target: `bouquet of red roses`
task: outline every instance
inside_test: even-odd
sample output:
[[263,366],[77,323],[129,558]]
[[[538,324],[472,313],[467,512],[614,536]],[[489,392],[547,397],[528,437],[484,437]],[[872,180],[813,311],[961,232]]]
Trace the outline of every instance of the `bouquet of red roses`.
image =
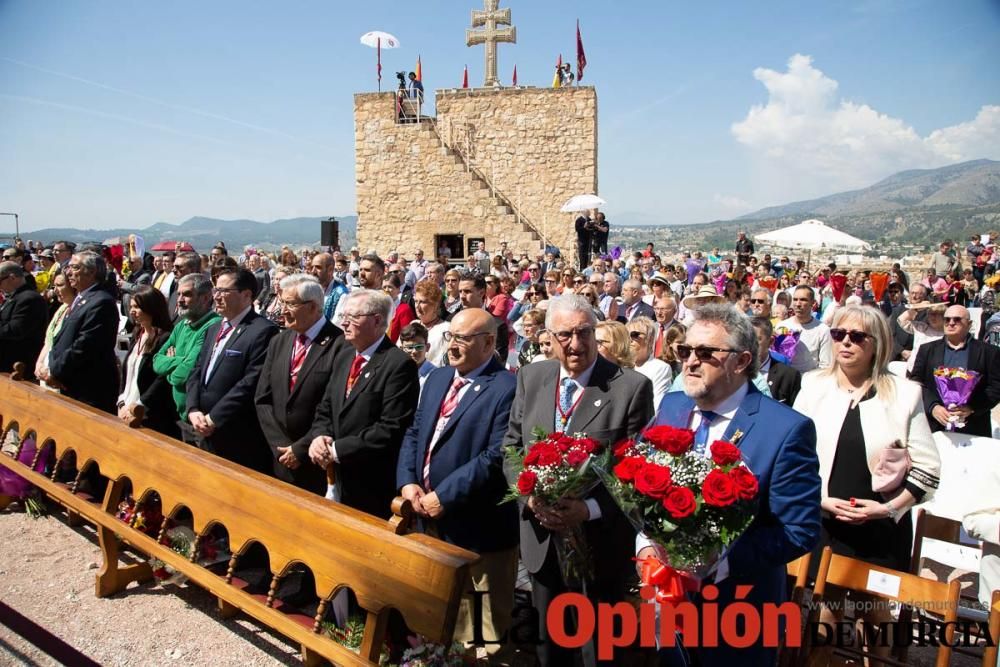
[[[535,439],[524,452],[519,447],[506,447],[505,468],[509,477],[515,479],[502,502],[534,498],[533,504],[558,508],[565,499],[580,499],[600,482],[597,472],[598,461],[607,457],[600,452],[600,443],[580,433],[571,435],[561,432],[546,433],[536,428],[533,432]],[[593,576],[587,544],[581,526],[553,535],[567,585],[573,586]]]
[[[741,451],[732,442],[714,441],[703,456],[693,449],[694,431],[662,425],[645,429],[640,437],[619,442],[614,449],[614,465],[610,470],[602,469],[601,476],[609,492],[635,527],[660,547],[665,556],[667,570],[676,569],[692,576],[704,576],[752,521],[759,489],[757,479],[741,459]],[[656,562],[655,567],[643,568],[651,573],[665,564]],[[656,584],[644,578],[643,583]]]

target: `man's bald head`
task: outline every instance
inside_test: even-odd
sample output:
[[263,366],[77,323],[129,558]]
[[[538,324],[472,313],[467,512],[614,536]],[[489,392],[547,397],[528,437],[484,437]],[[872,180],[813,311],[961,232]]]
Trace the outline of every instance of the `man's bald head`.
[[488,311],[478,308],[462,309],[453,316],[449,324],[448,358],[449,364],[461,374],[466,374],[486,363],[494,353],[495,347],[497,326],[492,315]]
[[949,343],[957,346],[967,339],[971,326],[971,318],[969,310],[965,307],[960,305],[952,305],[945,310],[944,319],[944,327],[945,335]]

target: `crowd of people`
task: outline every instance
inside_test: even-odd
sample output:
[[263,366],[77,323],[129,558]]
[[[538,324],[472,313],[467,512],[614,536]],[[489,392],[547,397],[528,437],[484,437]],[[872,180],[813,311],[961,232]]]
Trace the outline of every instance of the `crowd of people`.
[[[534,429],[585,433],[609,447],[653,422],[692,429],[701,440],[736,439],[762,490],[758,515],[715,573],[720,606],[735,600],[737,586],[752,585],[751,604],[783,601],[786,563],[821,546],[893,569],[907,570],[912,538],[910,507],[929,498],[939,483],[940,463],[931,433],[940,429],[991,437],[990,411],[1000,402],[1000,355],[992,291],[999,254],[977,237],[961,256],[950,240],[941,244],[922,276],[911,276],[896,263],[885,276],[829,264],[816,270],[786,255],[757,254],[743,233],[731,252],[658,253],[654,245],[614,258],[589,235],[581,267],[551,249],[534,257],[502,247],[490,254],[483,245],[460,266],[413,255],[283,249],[271,255],[249,249],[234,258],[220,242],[207,255],[185,250],[121,258],[99,246],[10,247],[0,263],[0,373],[23,362],[26,376],[48,389],[371,515],[387,517],[396,494],[412,502],[421,531],[481,554],[471,586],[482,595],[480,637],[500,637],[510,626],[518,561],[530,576],[542,665],[572,664],[573,654],[553,643],[546,629],[546,609],[566,588],[552,534],[583,525],[592,547],[597,576],[585,593],[598,602],[620,602],[635,580],[633,557],[655,553],[602,490],[555,504],[499,504],[507,489],[502,447],[528,445]],[[964,405],[944,404],[935,386],[935,370],[942,366],[977,371],[981,380]],[[700,648],[700,664],[772,664],[774,649]],[[892,488],[875,488],[871,463],[887,448],[905,446],[909,462]],[[997,559],[996,509],[984,506],[972,524]],[[455,638],[473,640],[472,596],[463,599]],[[607,234],[603,214],[578,219],[578,232]],[[684,656],[663,650],[664,664],[683,664]],[[594,663],[593,644],[583,648],[584,663]]]

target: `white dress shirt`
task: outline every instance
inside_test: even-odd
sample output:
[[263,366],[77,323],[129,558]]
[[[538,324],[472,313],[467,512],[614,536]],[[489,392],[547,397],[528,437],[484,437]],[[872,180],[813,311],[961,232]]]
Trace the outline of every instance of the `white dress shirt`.
[[[582,393],[585,389],[592,375],[596,362],[596,357],[595,362],[585,370],[576,378],[571,378],[565,368],[561,364],[559,376],[557,383],[557,392],[561,392],[563,378],[570,378],[576,385],[576,390],[573,395],[574,402],[581,402]],[[588,520],[594,520],[599,519],[602,515],[600,507],[597,501],[592,498],[585,498],[584,501],[588,508],[589,514]],[[572,428],[572,414],[564,431],[568,434],[573,433]],[[554,428],[557,423],[558,413],[558,407],[554,404]],[[555,402],[558,404],[558,397]]]
[[[205,376],[206,380],[211,377],[218,359],[228,341],[242,321],[252,309],[252,304],[232,319],[228,321],[230,325],[230,329],[225,335],[213,342],[214,347],[210,359]],[[220,323],[220,329],[225,326],[226,319]]]

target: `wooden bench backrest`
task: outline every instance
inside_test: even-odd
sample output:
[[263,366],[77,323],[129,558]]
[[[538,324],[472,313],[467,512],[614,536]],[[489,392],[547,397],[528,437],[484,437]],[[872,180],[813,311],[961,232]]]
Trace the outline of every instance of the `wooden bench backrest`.
[[300,563],[312,569],[319,599],[328,599],[342,585],[351,588],[363,608],[376,613],[390,607],[399,610],[410,629],[437,641],[450,637],[468,566],[479,558],[476,554],[419,534],[395,535],[388,522],[319,497],[148,430],[131,430],[114,418],[75,401],[53,395],[37,387],[0,374],[0,430],[5,431],[16,421],[22,437],[34,431],[39,447],[54,443],[57,461],[74,450],[80,470],[90,461],[96,462],[102,475],[112,480],[129,478],[136,500],[152,489],[161,497],[165,517],[182,505],[192,511],[195,533],[202,534],[217,523],[226,528],[233,554],[246,549],[251,542],[260,542],[268,551],[272,573],[279,576],[292,563]]

